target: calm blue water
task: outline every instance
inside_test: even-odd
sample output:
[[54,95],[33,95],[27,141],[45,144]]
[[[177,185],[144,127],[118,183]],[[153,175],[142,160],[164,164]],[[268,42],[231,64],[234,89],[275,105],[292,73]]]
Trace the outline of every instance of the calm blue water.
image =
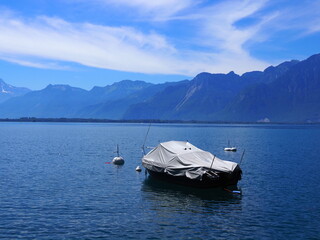
[[[320,126],[252,125],[192,125],[158,124],[151,127],[147,142],[148,146],[156,146],[159,141],[176,140],[188,140],[195,145],[211,152],[223,159],[239,162],[242,151],[247,150],[241,167],[244,173],[239,185],[243,192],[243,196],[233,195],[221,190],[195,190],[157,182],[145,177],[144,172],[138,173],[134,169],[140,163],[141,147],[148,125],[142,124],[10,123],[0,123],[0,239],[320,239]],[[119,168],[109,163],[115,155],[116,144],[120,144],[120,151],[126,162],[124,166]],[[227,145],[228,140],[239,149],[236,153],[224,152],[223,148]]]

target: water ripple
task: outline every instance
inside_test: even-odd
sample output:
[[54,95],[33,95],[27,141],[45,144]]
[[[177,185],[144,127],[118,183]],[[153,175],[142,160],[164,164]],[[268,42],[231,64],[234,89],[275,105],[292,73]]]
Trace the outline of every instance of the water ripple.
[[[155,146],[159,141],[174,140],[187,140],[228,160],[239,161],[242,151],[235,153],[225,153],[223,148],[228,140],[232,140],[240,150],[246,149],[246,154],[242,166],[244,174],[240,185],[243,195],[233,195],[220,189],[206,190],[197,190],[155,181],[133,170],[140,162],[141,152],[140,148],[148,125],[140,124],[90,124],[0,123],[0,143],[1,149],[0,164],[0,239],[291,239],[320,239],[320,216],[319,189],[320,175],[316,172],[320,167],[318,159],[320,149],[314,147],[320,136],[320,127],[273,125],[262,126],[238,125],[178,125],[158,124],[152,127],[148,139],[150,146]],[[116,144],[120,144],[120,150],[127,163],[120,168],[106,162],[112,161]]]

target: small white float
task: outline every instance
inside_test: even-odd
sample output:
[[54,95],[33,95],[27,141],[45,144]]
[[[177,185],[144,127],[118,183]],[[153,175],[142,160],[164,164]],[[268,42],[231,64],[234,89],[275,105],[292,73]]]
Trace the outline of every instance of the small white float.
[[233,151],[233,152],[237,151],[237,148],[235,147],[228,147],[223,149],[225,150],[223,151]]
[[116,154],[117,152],[117,157],[114,157],[112,161],[113,164],[118,165],[123,165],[124,163],[124,161],[123,156],[122,158],[119,154],[119,147],[117,144],[117,149]]
[[229,151],[236,152],[237,150],[237,148],[235,147],[230,147],[230,141],[228,141],[228,147],[224,148],[224,151]]
[[137,166],[135,170],[138,172],[141,172],[143,170],[139,167],[141,166]]

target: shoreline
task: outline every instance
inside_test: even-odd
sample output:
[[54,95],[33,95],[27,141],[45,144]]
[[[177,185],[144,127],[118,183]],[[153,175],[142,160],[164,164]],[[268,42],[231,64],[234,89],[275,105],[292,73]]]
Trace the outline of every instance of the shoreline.
[[320,125],[320,122],[241,122],[219,121],[210,121],[188,120],[171,120],[149,119],[141,119],[127,120],[121,119],[123,120],[104,119],[82,118],[44,118],[26,117],[21,118],[0,118],[0,122],[40,122],[73,123],[150,123],[185,124],[237,124],[272,125],[276,124],[289,125]]

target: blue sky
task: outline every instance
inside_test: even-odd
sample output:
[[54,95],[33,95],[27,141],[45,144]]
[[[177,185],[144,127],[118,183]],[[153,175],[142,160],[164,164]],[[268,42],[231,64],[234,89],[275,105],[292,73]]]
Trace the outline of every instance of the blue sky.
[[97,86],[104,86],[123,79],[142,80],[155,83],[191,79],[198,73],[205,71],[212,73],[227,73],[231,71],[241,74],[248,71],[265,69],[268,65],[275,65],[287,60],[295,59],[302,60],[313,54],[320,53],[320,0],[222,0],[160,0],[156,1],[142,0],[28,0],[19,1],[0,0],[0,78],[14,86],[24,86],[35,90],[43,88],[50,83],[55,84],[67,84],[87,89]]

